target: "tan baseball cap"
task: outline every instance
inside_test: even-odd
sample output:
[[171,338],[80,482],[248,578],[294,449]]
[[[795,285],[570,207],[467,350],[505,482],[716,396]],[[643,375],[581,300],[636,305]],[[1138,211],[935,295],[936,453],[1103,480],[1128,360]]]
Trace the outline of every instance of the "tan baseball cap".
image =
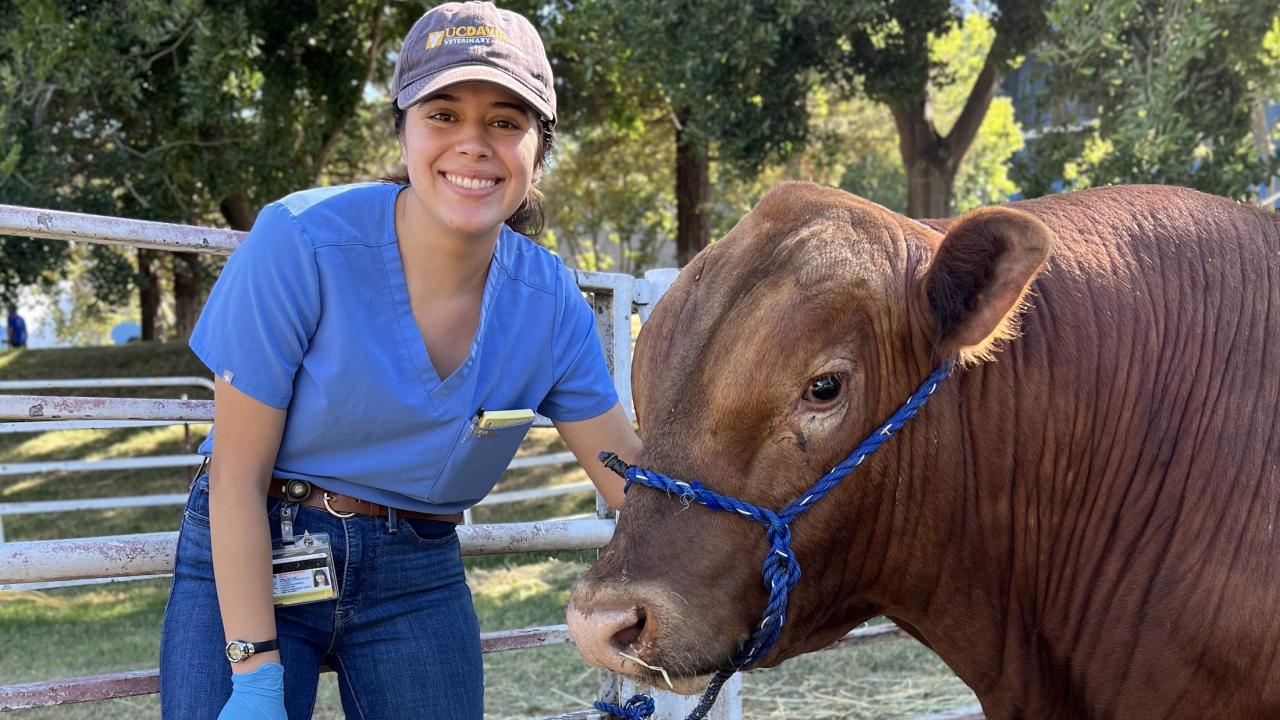
[[399,107],[404,109],[450,85],[471,81],[482,81],[499,85],[513,92],[554,125],[556,118],[556,101],[550,64],[541,40],[531,23],[520,14],[498,8],[491,2],[447,2],[430,10],[416,22],[407,35],[396,65],[391,91]]

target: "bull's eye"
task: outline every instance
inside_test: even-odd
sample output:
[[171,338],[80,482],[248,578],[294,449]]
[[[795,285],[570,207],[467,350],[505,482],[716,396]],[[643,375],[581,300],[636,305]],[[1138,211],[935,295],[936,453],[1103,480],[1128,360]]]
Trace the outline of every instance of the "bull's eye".
[[818,404],[826,404],[838,398],[842,388],[841,379],[836,375],[823,375],[813,380],[803,396],[806,401]]

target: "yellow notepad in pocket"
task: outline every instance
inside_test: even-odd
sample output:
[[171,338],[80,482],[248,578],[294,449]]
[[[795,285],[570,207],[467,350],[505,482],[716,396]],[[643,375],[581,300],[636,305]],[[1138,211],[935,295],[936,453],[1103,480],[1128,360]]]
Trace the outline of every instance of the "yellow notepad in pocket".
[[516,409],[514,410],[482,410],[479,414],[475,426],[482,429],[494,429],[529,423],[534,419],[534,412],[530,409]]

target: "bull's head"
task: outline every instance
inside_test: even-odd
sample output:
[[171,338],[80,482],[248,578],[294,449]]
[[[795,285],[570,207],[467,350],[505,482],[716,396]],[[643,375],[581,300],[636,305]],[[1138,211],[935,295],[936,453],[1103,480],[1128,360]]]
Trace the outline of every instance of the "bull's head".
[[[697,480],[715,491],[775,510],[794,500],[881,423],[938,363],[955,358],[971,363],[990,358],[995,344],[1011,336],[1029,286],[1046,261],[1054,237],[1042,223],[1026,213],[1000,208],[981,210],[952,223],[945,234],[837,190],[794,182],[771,191],[725,238],[697,255],[658,305],[637,341],[633,379],[637,415],[645,446],[638,464],[670,476]],[[613,539],[573,592],[569,609],[570,629],[583,655],[592,663],[654,683],[658,676],[644,666],[663,668],[684,692],[698,690],[701,677],[725,666],[749,637],[767,600],[759,569],[768,545],[759,525],[637,485],[629,493]],[[763,665],[823,647],[867,619],[883,612],[910,621],[929,596],[946,556],[947,524],[935,522],[961,503],[954,489],[935,479],[946,474],[935,458],[955,457],[963,436],[949,420],[948,395],[941,391],[935,403],[826,498],[792,524],[792,541],[803,575],[791,596],[781,636]]]

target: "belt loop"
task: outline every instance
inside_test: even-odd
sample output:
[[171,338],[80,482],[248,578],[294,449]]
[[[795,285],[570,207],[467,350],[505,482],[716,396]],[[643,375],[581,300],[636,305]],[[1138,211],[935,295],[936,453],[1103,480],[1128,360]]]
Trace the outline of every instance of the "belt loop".
[[388,513],[387,514],[387,524],[388,534],[396,534],[398,530],[398,525],[396,509],[390,506],[387,506]]

